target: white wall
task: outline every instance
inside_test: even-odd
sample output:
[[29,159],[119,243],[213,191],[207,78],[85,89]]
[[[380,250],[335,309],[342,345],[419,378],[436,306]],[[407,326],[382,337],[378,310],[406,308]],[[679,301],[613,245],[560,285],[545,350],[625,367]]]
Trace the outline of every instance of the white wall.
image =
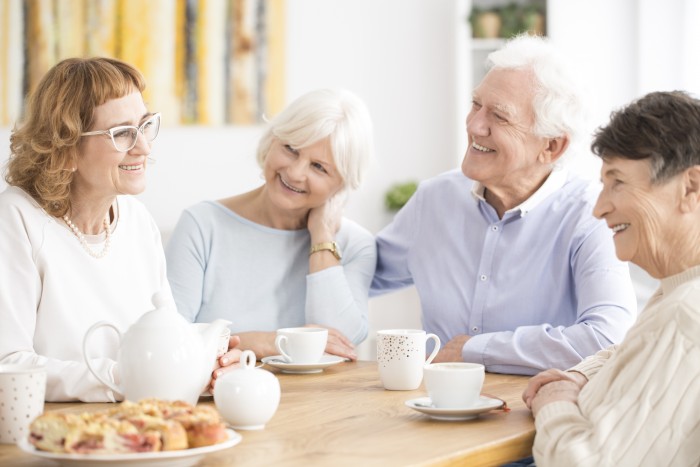
[[383,207],[383,193],[391,183],[414,179],[423,179],[455,166],[462,149],[455,146],[457,131],[454,117],[456,105],[454,94],[456,86],[454,51],[456,46],[455,4],[451,2],[426,2],[422,0],[293,0],[287,2],[288,16],[287,95],[291,98],[318,87],[345,87],[354,91],[367,101],[375,126],[377,162],[361,190],[352,198],[347,211],[348,216],[361,221],[370,231],[377,231],[387,222],[388,216]]

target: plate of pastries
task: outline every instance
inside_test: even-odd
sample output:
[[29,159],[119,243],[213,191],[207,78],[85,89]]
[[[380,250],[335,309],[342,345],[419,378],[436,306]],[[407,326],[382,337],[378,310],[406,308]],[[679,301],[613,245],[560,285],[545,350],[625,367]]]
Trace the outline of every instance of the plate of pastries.
[[202,405],[193,406],[183,401],[166,401],[155,399],[146,399],[138,402],[127,401],[107,409],[93,412],[75,413],[55,411],[44,413],[31,422],[29,437],[18,442],[19,448],[33,455],[53,460],[65,466],[82,466],[99,464],[110,465],[187,467],[197,464],[204,455],[232,447],[241,442],[241,435],[227,428],[216,409],[210,406]]

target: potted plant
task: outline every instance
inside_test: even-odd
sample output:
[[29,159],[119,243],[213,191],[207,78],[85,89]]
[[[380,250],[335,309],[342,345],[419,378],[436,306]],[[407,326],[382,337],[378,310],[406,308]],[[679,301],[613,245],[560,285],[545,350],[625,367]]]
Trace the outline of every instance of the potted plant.
[[385,205],[389,211],[398,211],[405,205],[417,189],[418,183],[414,181],[410,181],[408,182],[396,184],[390,187],[385,196]]
[[495,38],[499,37],[501,26],[501,18],[496,9],[484,9],[474,6],[470,14],[469,19],[472,29],[472,34],[474,38]]

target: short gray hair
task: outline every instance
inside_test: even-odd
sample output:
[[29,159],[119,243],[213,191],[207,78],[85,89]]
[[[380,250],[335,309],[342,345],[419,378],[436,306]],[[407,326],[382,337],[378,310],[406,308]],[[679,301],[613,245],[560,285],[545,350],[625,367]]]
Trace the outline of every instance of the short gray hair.
[[530,70],[534,78],[534,96],[532,104],[536,121],[532,130],[536,135],[547,138],[554,138],[568,135],[571,142],[580,141],[587,126],[588,110],[586,104],[586,91],[574,66],[546,39],[538,36],[520,35],[510,40],[500,49],[489,54],[487,61],[487,69],[515,69]]
[[306,147],[328,137],[334,162],[343,180],[343,189],[357,189],[361,183],[374,151],[372,122],[368,109],[361,99],[349,91],[342,89],[320,89],[305,94],[295,100],[280,113],[269,121],[269,126],[259,142],[257,153],[258,164],[262,167],[275,138],[297,149]]

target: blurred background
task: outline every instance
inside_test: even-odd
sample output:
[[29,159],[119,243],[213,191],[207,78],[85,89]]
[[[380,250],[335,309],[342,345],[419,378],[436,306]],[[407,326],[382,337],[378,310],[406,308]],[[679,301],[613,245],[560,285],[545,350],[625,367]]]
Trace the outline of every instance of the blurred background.
[[[471,102],[471,89],[482,78],[484,58],[513,34],[528,30],[546,35],[572,58],[591,90],[591,131],[606,122],[611,111],[650,91],[681,89],[700,95],[700,2],[693,0],[537,0],[507,1],[487,0],[148,0],[0,0],[0,164],[8,158],[10,128],[21,118],[22,98],[42,73],[59,60],[74,55],[111,55],[133,63],[146,74],[148,85],[146,96],[150,110],[164,112],[164,125],[151,153],[157,162],[148,169],[149,185],[142,198],[167,239],[183,209],[203,199],[217,199],[250,189],[262,183],[254,155],[264,115],[271,115],[304,92],[323,87],[346,87],[365,99],[374,120],[376,159],[362,187],[351,197],[345,214],[375,233],[388,223],[415,183],[459,166],[466,145],[465,118]],[[370,300],[370,336],[360,349],[361,358],[374,358],[374,330],[392,327],[420,327],[420,305],[413,288]],[[585,177],[597,180],[599,166],[595,157],[585,153],[572,162],[572,169]],[[645,302],[656,283],[634,270],[640,305]]]

